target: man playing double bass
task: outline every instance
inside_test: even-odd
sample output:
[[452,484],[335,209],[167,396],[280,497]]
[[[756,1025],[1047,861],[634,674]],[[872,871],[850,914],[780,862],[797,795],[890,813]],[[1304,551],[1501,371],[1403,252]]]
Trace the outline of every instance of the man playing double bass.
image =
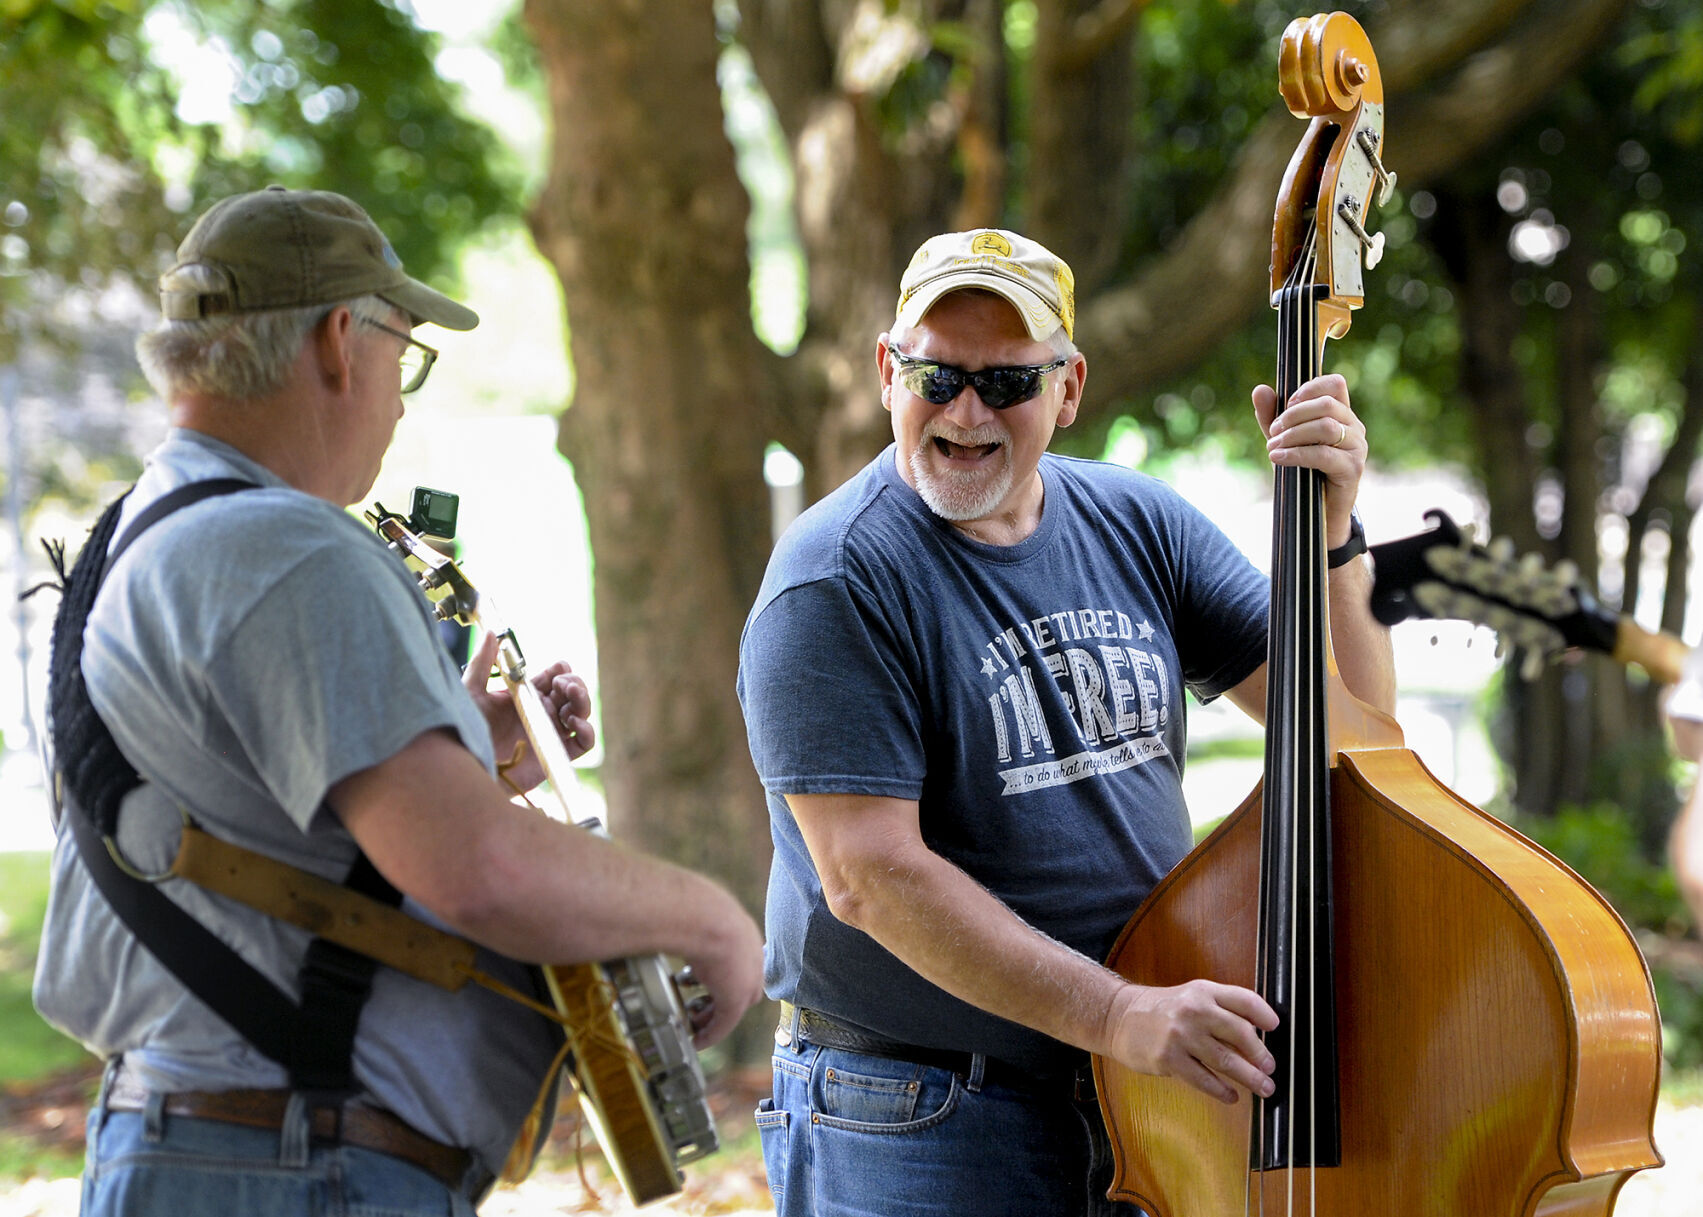
[[[1085,1067],[1091,1053],[1184,1081],[1228,1103],[1269,1088],[1273,1059],[1258,1037],[1277,1017],[1254,992],[1202,979],[1164,990],[1132,985],[1098,964],[1141,899],[1191,846],[1182,790],[1186,690],[1205,700],[1221,695],[1263,720],[1268,582],[1202,514],[1157,480],[1116,466],[1046,454],[1051,434],[1077,416],[1088,364],[1075,346],[1072,272],[1043,246],[1012,232],[985,229],[929,239],[904,272],[894,325],[875,342],[876,368],[896,441],[858,475],[805,513],[780,541],[742,639],[740,689],[753,756],[767,790],[775,852],[767,907],[767,992],[784,1003],[774,1057],[774,1095],[757,1110],[771,1189],[782,1214],[1109,1213],[1110,1150]],[[1369,615],[1362,535],[1352,513],[1368,445],[1339,375],[1308,381],[1281,410],[1269,387],[1252,397],[1273,464],[1315,467],[1325,475],[1332,642],[1349,690],[1384,711],[1395,702],[1389,635]]]

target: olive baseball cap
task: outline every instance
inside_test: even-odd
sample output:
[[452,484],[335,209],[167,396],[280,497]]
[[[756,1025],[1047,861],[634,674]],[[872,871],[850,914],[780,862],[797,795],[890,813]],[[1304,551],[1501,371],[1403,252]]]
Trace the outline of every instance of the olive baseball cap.
[[931,306],[949,292],[974,287],[998,293],[1016,308],[1033,339],[1044,342],[1061,326],[1072,339],[1075,318],[1074,277],[1067,264],[1040,244],[1014,232],[998,229],[980,229],[936,235],[919,247],[902,276],[896,321],[907,326],[918,324]]
[[[228,197],[216,203],[197,220],[177,250],[177,262],[159,280],[162,314],[169,320],[191,320],[216,314],[330,305],[367,295],[377,295],[410,315],[416,325],[427,321],[452,330],[468,331],[478,324],[478,314],[407,275],[388,240],[361,207],[339,193],[270,188]],[[223,287],[212,291],[179,274],[191,265],[214,269]]]

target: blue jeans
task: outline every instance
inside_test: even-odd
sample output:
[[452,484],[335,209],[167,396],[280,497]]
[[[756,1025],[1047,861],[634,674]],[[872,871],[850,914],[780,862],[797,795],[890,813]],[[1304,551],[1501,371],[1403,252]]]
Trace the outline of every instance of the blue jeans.
[[473,1217],[473,1203],[424,1171],[394,1157],[354,1147],[304,1147],[306,1153],[282,1154],[280,1132],[220,1122],[145,1112],[110,1112],[97,1105],[89,1119],[81,1204],[81,1217],[302,1217],[308,1214],[342,1217]]
[[1140,1217],[1140,1208],[1104,1198],[1113,1173],[1110,1146],[1095,1102],[1077,1100],[1063,1082],[1055,1094],[1009,1088],[983,1080],[980,1056],[965,1078],[945,1069],[825,1047],[802,1041],[796,1035],[773,1056],[774,1095],[760,1103],[756,1115],[771,1192],[779,1217],[1099,1217]]

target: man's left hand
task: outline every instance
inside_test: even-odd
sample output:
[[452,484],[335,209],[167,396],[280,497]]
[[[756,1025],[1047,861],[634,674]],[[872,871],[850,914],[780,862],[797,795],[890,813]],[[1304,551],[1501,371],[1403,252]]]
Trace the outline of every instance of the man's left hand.
[[1326,476],[1326,544],[1333,548],[1347,542],[1351,526],[1350,516],[1355,503],[1368,451],[1365,427],[1351,409],[1345,378],[1338,374],[1327,374],[1304,383],[1291,398],[1287,406],[1278,414],[1276,392],[1264,384],[1253,390],[1253,404],[1262,429],[1268,438],[1268,456],[1274,465],[1315,468]]
[[[557,661],[529,678],[529,683],[538,691],[570,759],[579,759],[595,745],[595,732],[589,720],[591,701],[588,686],[564,661]],[[464,671],[464,682],[489,725],[498,763],[506,763],[526,736],[519,712],[506,687],[490,688],[492,668],[498,654],[499,638],[488,631]],[[506,778],[523,792],[538,784],[546,776],[529,742],[519,763],[506,771]]]

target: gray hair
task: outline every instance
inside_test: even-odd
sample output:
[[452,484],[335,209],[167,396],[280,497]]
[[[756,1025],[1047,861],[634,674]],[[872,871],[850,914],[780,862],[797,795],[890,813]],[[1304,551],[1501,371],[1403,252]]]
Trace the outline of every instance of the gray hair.
[[[192,320],[166,320],[136,340],[136,353],[151,387],[168,402],[182,393],[190,392],[240,401],[267,395],[283,383],[309,332],[336,307],[347,307],[359,319],[386,324],[396,308],[374,294],[330,305],[219,314]],[[213,268],[191,265],[174,270],[174,280],[187,288],[222,291],[226,278]]]

